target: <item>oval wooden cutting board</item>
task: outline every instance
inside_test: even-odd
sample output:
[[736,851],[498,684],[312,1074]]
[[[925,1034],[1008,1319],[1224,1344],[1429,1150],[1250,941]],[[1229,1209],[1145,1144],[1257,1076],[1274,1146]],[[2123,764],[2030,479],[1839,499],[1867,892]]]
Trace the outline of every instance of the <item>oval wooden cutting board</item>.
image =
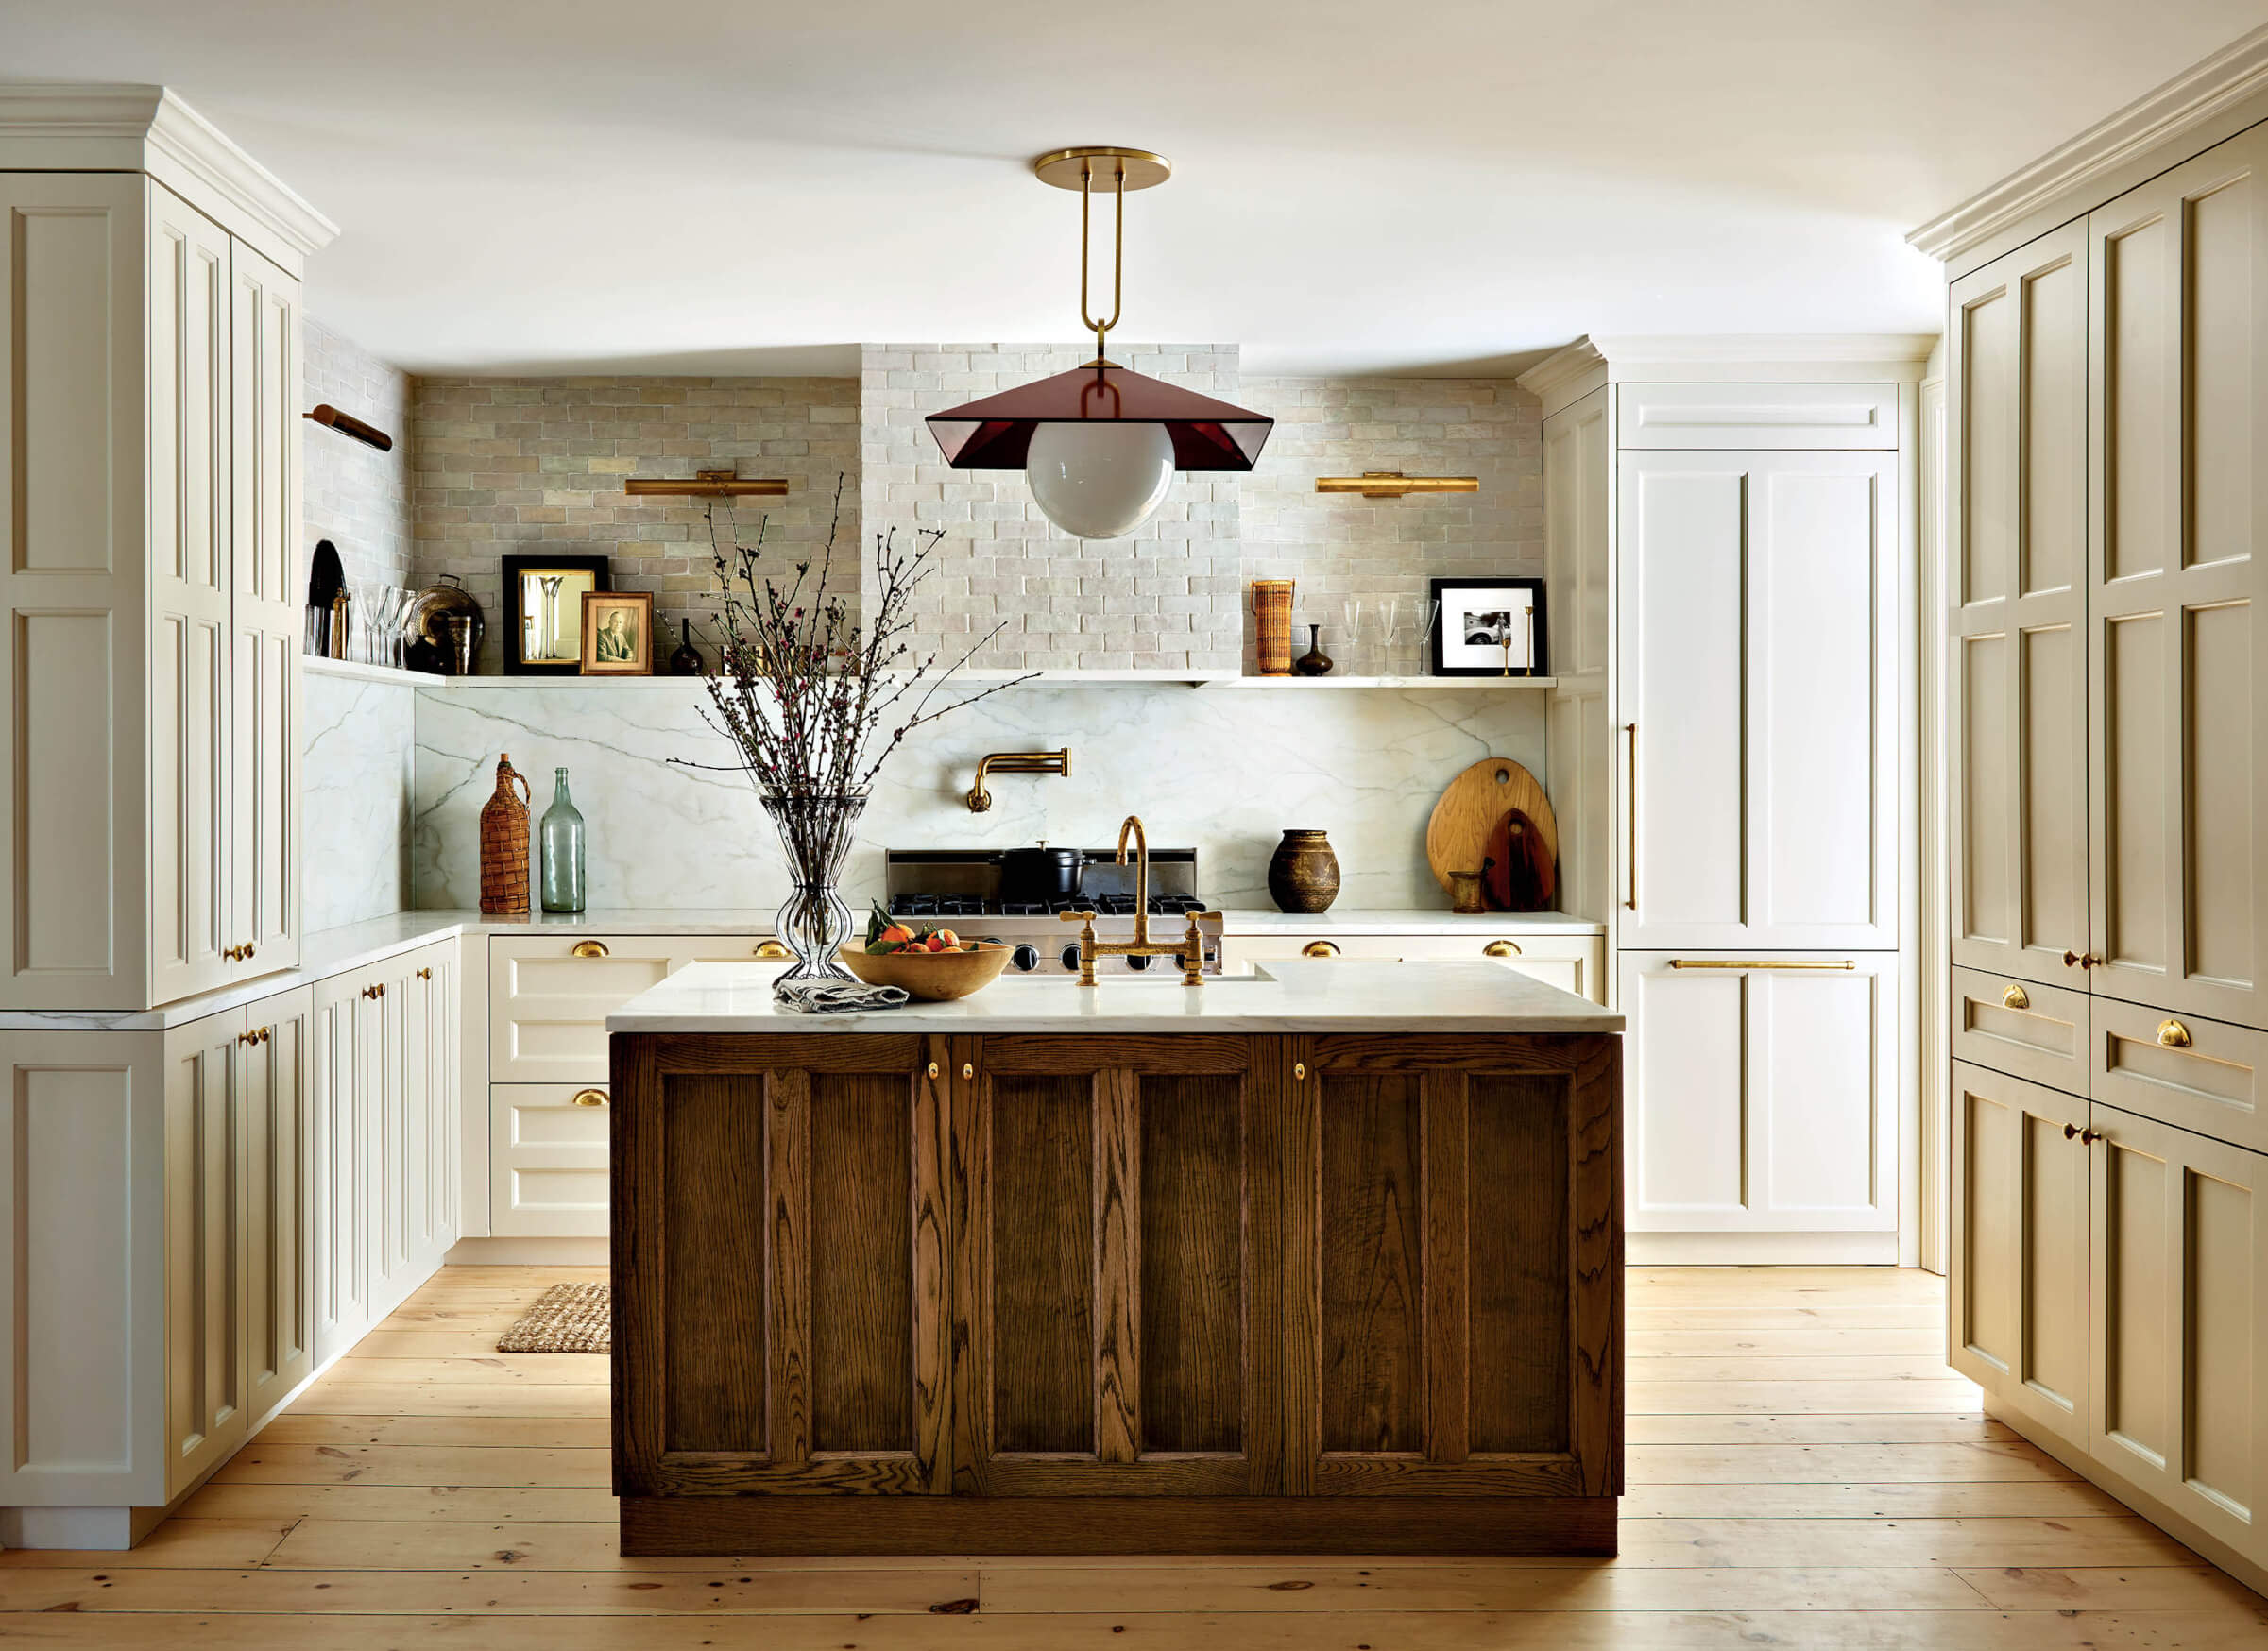
[[1453,892],[1450,871],[1480,871],[1492,830],[1509,809],[1519,808],[1541,831],[1550,862],[1557,866],[1559,855],[1556,817],[1543,787],[1524,766],[1510,759],[1492,757],[1470,766],[1448,786],[1435,806],[1426,833],[1426,854],[1430,869],[1444,892]]

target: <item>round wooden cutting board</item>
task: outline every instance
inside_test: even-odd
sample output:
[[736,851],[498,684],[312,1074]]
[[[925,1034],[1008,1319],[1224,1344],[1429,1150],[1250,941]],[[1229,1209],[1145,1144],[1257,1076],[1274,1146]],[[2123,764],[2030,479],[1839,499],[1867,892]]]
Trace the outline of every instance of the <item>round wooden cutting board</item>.
[[1430,869],[1444,892],[1452,892],[1451,870],[1480,871],[1492,831],[1509,808],[1524,811],[1541,832],[1550,862],[1556,866],[1559,855],[1556,817],[1543,787],[1523,765],[1509,759],[1492,757],[1470,766],[1446,788],[1433,809],[1426,834],[1426,854]]

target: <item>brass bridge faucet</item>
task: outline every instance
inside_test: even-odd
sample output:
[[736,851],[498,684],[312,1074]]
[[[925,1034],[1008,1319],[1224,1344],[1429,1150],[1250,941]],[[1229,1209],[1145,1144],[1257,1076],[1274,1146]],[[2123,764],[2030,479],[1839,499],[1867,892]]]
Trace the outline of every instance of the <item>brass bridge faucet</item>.
[[992,806],[992,798],[986,787],[987,776],[995,773],[1051,774],[1068,776],[1071,772],[1071,754],[1068,746],[1054,752],[988,754],[980,759],[974,785],[966,799],[970,812],[987,812]]
[[1138,816],[1129,816],[1123,821],[1117,843],[1117,864],[1125,865],[1130,833],[1134,843],[1136,874],[1134,919],[1134,930],[1132,943],[1100,943],[1095,933],[1093,910],[1060,912],[1062,922],[1081,922],[1079,985],[1096,987],[1095,960],[1102,955],[1172,957],[1181,965],[1185,986],[1202,986],[1203,933],[1200,922],[1209,924],[1217,936],[1225,919],[1219,913],[1189,912],[1185,933],[1178,944],[1152,943],[1148,926],[1149,872],[1146,831]]

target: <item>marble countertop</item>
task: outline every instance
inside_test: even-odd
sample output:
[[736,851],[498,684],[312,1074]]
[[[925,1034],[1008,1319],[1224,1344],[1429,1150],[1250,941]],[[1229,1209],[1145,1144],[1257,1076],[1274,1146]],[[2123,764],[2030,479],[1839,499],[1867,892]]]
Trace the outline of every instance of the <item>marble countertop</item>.
[[606,1019],[608,1033],[960,1033],[1386,1032],[1494,1033],[1620,1032],[1625,1017],[1530,977],[1489,962],[1407,963],[1293,960],[1260,964],[1251,975],[1215,978],[1193,989],[1171,978],[1111,979],[1086,989],[1070,977],[1004,978],[963,1000],[859,1013],[812,1015],[783,1011],[772,999],[772,983],[784,965],[733,962],[691,964],[632,1000]]
[[[143,1012],[72,1011],[0,1012],[0,1030],[162,1030],[280,994],[452,936],[479,936],[562,932],[629,935],[696,934],[771,935],[776,912],[770,909],[710,909],[596,908],[575,914],[536,913],[526,918],[497,917],[464,909],[406,911],[310,933],[298,967],[242,981],[215,992]],[[1554,912],[1464,917],[1438,910],[1339,911],[1309,916],[1250,909],[1229,909],[1223,932],[1229,936],[1282,933],[1353,934],[1487,933],[1594,935],[1603,933],[1602,924]]]

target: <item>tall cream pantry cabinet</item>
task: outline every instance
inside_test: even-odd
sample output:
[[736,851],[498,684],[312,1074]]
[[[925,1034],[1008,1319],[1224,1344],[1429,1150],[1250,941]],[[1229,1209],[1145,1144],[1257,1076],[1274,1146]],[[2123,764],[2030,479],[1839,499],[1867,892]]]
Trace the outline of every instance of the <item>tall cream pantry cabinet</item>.
[[[1948,808],[1952,1185],[1950,1360],[1985,1387],[1993,1412],[2258,1587],[2268,1586],[2268,102],[2199,82],[2073,144],[2064,192],[2042,207],[2034,183],[1987,193],[1916,235],[1949,262]],[[2136,156],[2118,134],[2155,128],[2190,133]]]
[[0,204],[8,238],[0,271],[0,771],[9,774],[11,808],[0,810],[0,1010],[141,1010],[296,965],[299,951],[299,287],[302,258],[332,238],[333,227],[193,112],[156,88],[0,88]]
[[1664,1263],[1899,1261],[1912,1075],[1905,1048],[1912,992],[1911,763],[1916,384],[1932,338],[1585,340],[1523,378],[1543,400],[1546,586],[1553,640],[1552,768],[1570,910],[1610,925],[1609,985],[1629,1020],[1627,1212],[1632,1258]]

